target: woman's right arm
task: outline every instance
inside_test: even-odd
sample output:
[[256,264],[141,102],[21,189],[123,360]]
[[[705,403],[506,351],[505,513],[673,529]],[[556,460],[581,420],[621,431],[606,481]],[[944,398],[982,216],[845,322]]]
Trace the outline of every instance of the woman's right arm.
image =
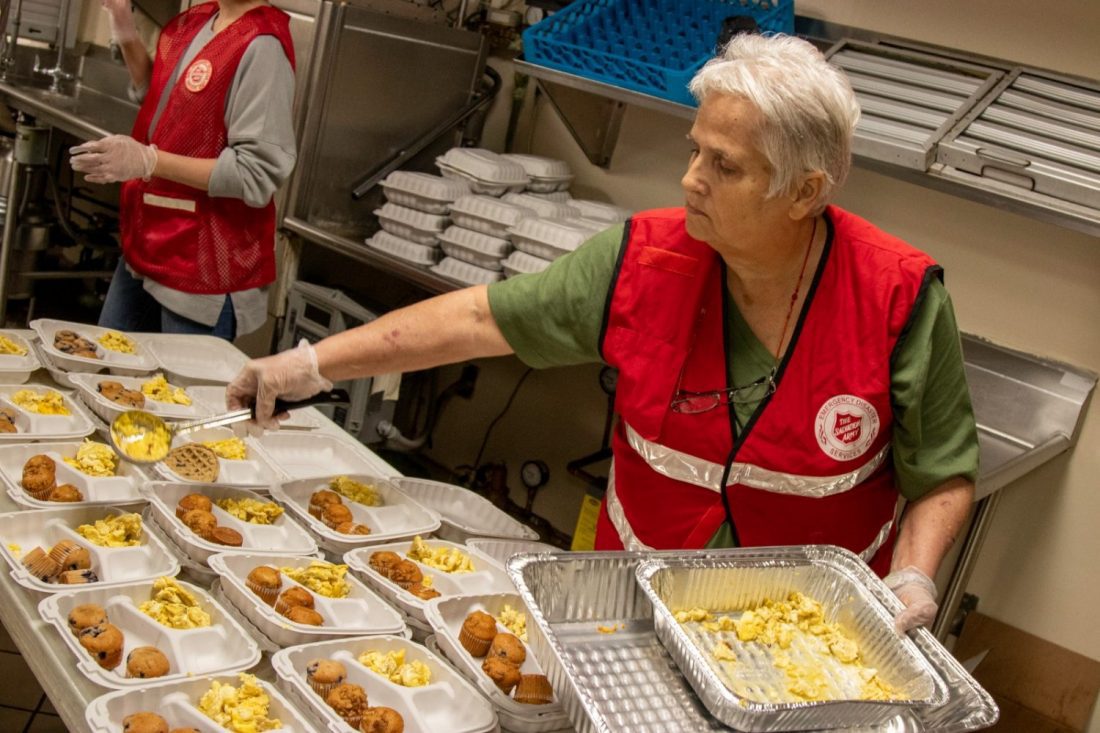
[[147,89],[151,78],[152,61],[137,31],[130,0],[101,0],[102,7],[107,11],[112,37],[119,45],[134,86],[138,91]]

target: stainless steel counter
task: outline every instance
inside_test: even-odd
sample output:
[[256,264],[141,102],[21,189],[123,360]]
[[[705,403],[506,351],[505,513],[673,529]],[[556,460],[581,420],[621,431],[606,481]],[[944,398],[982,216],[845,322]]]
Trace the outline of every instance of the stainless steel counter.
[[59,95],[42,88],[15,82],[0,82],[0,98],[9,105],[35,117],[38,123],[52,126],[65,131],[83,140],[97,139],[111,134],[129,134],[138,110],[138,106],[124,99],[104,93],[88,87],[77,87],[73,95]]

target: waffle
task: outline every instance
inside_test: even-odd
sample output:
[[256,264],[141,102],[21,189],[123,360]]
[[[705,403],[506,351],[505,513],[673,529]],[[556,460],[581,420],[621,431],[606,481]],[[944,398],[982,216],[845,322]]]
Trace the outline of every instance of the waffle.
[[210,448],[197,443],[187,443],[171,450],[164,459],[164,464],[176,474],[189,480],[205,482],[212,482],[216,480],[219,472],[218,458]]

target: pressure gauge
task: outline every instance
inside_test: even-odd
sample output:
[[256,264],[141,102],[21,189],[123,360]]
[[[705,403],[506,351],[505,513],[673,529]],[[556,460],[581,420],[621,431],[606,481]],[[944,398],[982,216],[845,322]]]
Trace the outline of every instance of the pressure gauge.
[[618,374],[618,370],[610,366],[606,366],[601,369],[599,376],[600,387],[606,394],[611,395],[615,394]]
[[548,483],[550,476],[550,472],[546,463],[540,460],[528,460],[522,464],[520,471],[520,476],[523,483],[528,489],[536,489],[540,488]]

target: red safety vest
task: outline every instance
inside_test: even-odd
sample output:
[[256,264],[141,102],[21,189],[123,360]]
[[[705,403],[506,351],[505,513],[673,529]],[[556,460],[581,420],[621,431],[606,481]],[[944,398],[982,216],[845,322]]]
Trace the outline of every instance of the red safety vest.
[[830,206],[825,213],[829,236],[803,310],[777,374],[777,390],[763,401],[735,443],[731,408],[726,404],[699,414],[682,414],[669,409],[677,390],[705,392],[728,388],[725,265],[714,250],[686,234],[683,209],[657,210],[631,218],[610,295],[600,348],[606,361],[619,369],[616,408],[621,418],[615,434],[612,479],[598,524],[596,548],[704,548],[729,515],[740,546],[835,544],[859,553],[881,575],[888,570],[895,533],[894,517],[898,498],[889,451],[892,428],[891,357],[929,280],[942,272],[927,256],[848,212]]
[[[197,189],[157,177],[147,182],[139,179],[123,183],[120,197],[122,246],[125,259],[135,272],[174,289],[194,293],[221,294],[262,286],[275,280],[275,209],[273,201],[257,209],[236,198],[212,197]],[[196,35],[218,10],[217,1],[199,4],[169,21],[160,34],[149,90],[140,110],[131,135],[140,142],[156,144],[160,150],[194,158],[216,158],[229,145],[225,118],[225,103],[244,52],[255,37],[270,34],[278,38],[293,67],[294,59],[288,15],[267,5],[251,10],[218,34],[202,49],[168,93],[169,97],[152,138],[148,133],[155,110],[173,72]]]

